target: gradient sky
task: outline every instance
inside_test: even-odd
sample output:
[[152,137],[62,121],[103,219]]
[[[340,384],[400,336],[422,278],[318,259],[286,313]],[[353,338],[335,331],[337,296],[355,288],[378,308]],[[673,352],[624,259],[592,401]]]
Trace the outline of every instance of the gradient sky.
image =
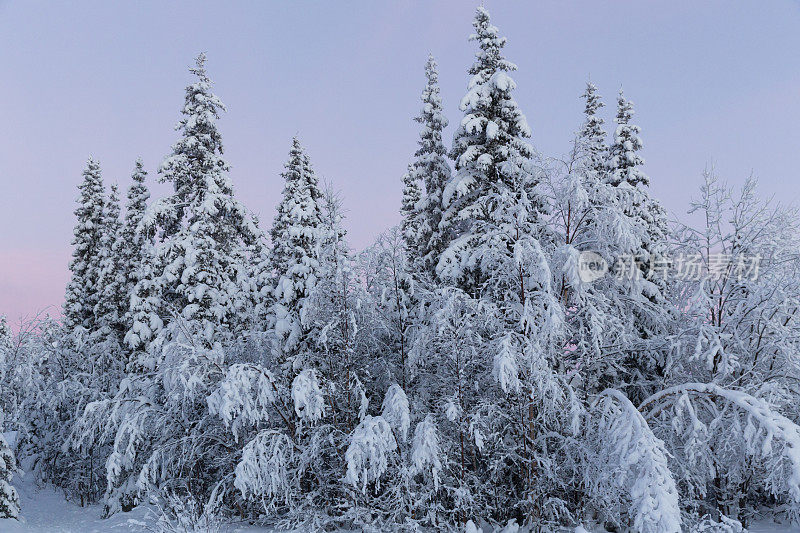
[[[411,119],[418,111],[425,59],[430,50],[438,59],[445,110],[452,126],[462,117],[457,106],[464,93],[475,46],[467,41],[476,1],[231,2],[49,2],[0,0],[0,312],[12,320],[62,302],[72,235],[74,202],[85,161],[90,154],[100,160],[105,180],[126,188],[135,158],[141,156],[151,176],[171,147],[193,57],[205,50],[216,92],[229,107],[220,124],[237,194],[268,226],[282,185],[279,175],[293,134],[299,133],[320,176],[344,191],[352,246],[361,247],[399,219],[401,176],[416,146],[417,126]],[[761,179],[762,193],[795,203],[800,195],[800,3],[793,1],[515,1],[485,0],[495,23],[509,39],[505,55],[518,65],[516,97],[533,130],[533,144],[546,155],[564,154],[581,120],[580,94],[589,75],[610,105],[621,83],[636,106],[636,122],[643,127],[644,155],[653,190],[675,216],[681,216],[696,191],[703,168],[712,161],[720,176],[737,185],[752,172]]]

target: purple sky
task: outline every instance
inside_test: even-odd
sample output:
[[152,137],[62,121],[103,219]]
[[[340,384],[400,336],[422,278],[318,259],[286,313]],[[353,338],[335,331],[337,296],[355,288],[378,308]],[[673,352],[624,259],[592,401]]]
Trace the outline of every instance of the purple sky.
[[[361,247],[399,219],[401,176],[415,147],[418,126],[410,119],[418,110],[424,62],[429,51],[438,59],[445,110],[452,125],[461,118],[457,105],[465,90],[475,45],[466,41],[476,1],[331,2],[49,2],[0,0],[0,312],[12,319],[61,303],[67,274],[76,190],[87,156],[99,158],[106,180],[126,188],[135,158],[141,156],[152,175],[172,144],[192,60],[199,51],[207,51],[209,72],[228,110],[220,123],[237,195],[269,225],[282,183],[279,177],[292,135],[299,132],[319,175],[342,189],[349,212],[348,228],[353,246]],[[596,1],[520,2],[489,0],[484,2],[508,42],[506,56],[518,65],[516,97],[534,131],[533,144],[547,155],[562,155],[581,120],[580,94],[589,75],[610,105],[621,83],[635,104],[653,191],[676,216],[684,212],[706,165],[713,161],[721,177],[739,184],[751,171],[761,178],[762,192],[795,203],[800,193],[800,2],[787,0],[730,2]]]

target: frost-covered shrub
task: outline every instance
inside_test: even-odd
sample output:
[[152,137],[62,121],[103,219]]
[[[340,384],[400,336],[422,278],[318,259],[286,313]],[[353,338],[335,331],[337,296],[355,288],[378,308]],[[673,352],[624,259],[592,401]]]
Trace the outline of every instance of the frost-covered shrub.
[[353,432],[345,455],[347,466],[345,480],[356,488],[365,493],[368,484],[374,484],[377,490],[380,486],[381,478],[386,473],[393,454],[398,447],[390,425],[382,416],[375,417],[367,415]]
[[324,398],[321,390],[315,369],[306,369],[296,376],[292,383],[291,393],[294,404],[294,409],[297,416],[302,420],[312,423],[322,418],[325,412]]
[[225,520],[216,513],[214,501],[202,505],[190,494],[181,494],[174,492],[166,492],[156,499],[155,523],[148,528],[155,533],[218,533],[225,530]]

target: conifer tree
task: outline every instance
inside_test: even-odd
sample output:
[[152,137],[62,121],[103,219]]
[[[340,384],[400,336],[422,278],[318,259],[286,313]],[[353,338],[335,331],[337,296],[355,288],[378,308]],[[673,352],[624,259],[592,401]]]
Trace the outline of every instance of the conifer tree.
[[94,310],[97,330],[92,332],[90,337],[99,359],[96,371],[99,372],[98,383],[105,383],[114,365],[120,362],[119,357],[126,329],[125,316],[128,310],[128,302],[129,296],[126,292],[124,273],[124,265],[119,254],[121,230],[120,210],[118,188],[115,183],[110,189],[110,194],[105,206],[101,240],[99,254],[100,260],[99,264],[100,272],[98,284],[99,298]]
[[319,203],[321,196],[317,179],[308,156],[296,136],[292,142],[288,160],[282,175],[285,181],[283,194],[271,233],[273,245],[272,263],[278,278],[274,291],[275,332],[279,340],[284,362],[295,363],[294,358],[305,339],[307,328],[305,324],[305,304],[318,278],[321,213]]
[[[17,469],[16,460],[14,455],[5,439],[4,435],[0,431],[0,518],[19,518],[20,508],[19,498],[16,490],[11,484],[12,478]],[[0,426],[2,426],[2,413],[0,413]]]
[[419,226],[417,233],[418,253],[422,262],[419,266],[433,276],[440,256],[447,244],[446,234],[440,226],[444,209],[442,204],[444,190],[451,176],[451,170],[447,160],[447,153],[442,140],[442,133],[448,122],[443,114],[438,79],[437,63],[430,54],[425,67],[426,85],[421,95],[423,105],[419,115],[414,119],[421,125],[419,147],[415,154],[415,159],[410,171],[416,179],[423,183],[423,193],[418,209]]
[[6,315],[0,315],[0,355],[4,355],[8,353],[11,349],[13,340],[12,333],[10,326],[8,324]]
[[153,242],[152,235],[148,233],[142,225],[150,196],[150,192],[145,184],[147,173],[144,169],[142,160],[137,158],[132,176],[132,183],[127,192],[126,212],[120,240],[117,241],[117,253],[120,257],[120,262],[123,268],[125,284],[122,292],[129,297],[139,279],[142,265],[146,258],[145,254],[149,245]]
[[161,241],[153,258],[158,260],[149,276],[139,281],[133,300],[133,326],[125,339],[133,346],[138,346],[151,340],[163,326],[164,321],[174,317],[194,323],[208,344],[218,335],[225,335],[243,327],[237,305],[242,289],[241,270],[242,250],[258,239],[258,231],[243,205],[235,198],[223,152],[221,135],[215,123],[225,105],[211,92],[212,84],[205,71],[205,55],[201,53],[191,71],[198,80],[187,87],[183,116],[177,127],[182,136],[159,169],[162,181],[172,184],[174,194],[155,203],[152,218],[148,217],[146,228],[151,228],[154,222],[159,225]]
[[666,213],[658,201],[650,196],[648,189],[650,180],[641,167],[645,162],[639,153],[643,146],[640,136],[641,128],[631,123],[634,112],[633,105],[620,89],[617,100],[616,128],[611,146],[609,146],[606,179],[613,190],[616,201],[613,208],[623,230],[618,232],[612,240],[612,246],[621,259],[616,265],[623,283],[616,288],[634,298],[629,306],[631,331],[620,345],[624,354],[622,365],[630,386],[626,391],[631,400],[639,400],[653,392],[654,382],[663,380],[667,361],[666,349],[660,340],[671,308],[665,303],[664,294],[669,282],[664,273],[668,265],[665,255],[668,232]]
[[597,114],[604,105],[595,85],[587,81],[585,92],[580,97],[585,100],[584,121],[573,144],[571,156],[566,163],[566,179],[559,199],[556,203],[561,211],[560,218],[563,222],[564,245],[597,251],[600,247],[597,239],[604,230],[599,228],[600,220],[606,215],[607,203],[611,200],[610,189],[605,180],[607,149],[603,127],[604,120]]
[[629,122],[634,114],[633,104],[625,98],[621,88],[617,100],[617,112],[615,120],[617,126],[614,136],[614,142],[609,148],[609,182],[617,187],[624,182],[635,188],[638,184],[649,185],[649,178],[640,168],[644,161],[638,153],[643,147],[639,134],[642,128]]
[[439,261],[437,271],[441,277],[455,281],[468,292],[476,293],[497,268],[497,264],[512,256],[516,240],[542,234],[542,214],[547,211],[546,202],[537,190],[537,180],[529,163],[534,149],[524,140],[532,135],[527,121],[511,95],[516,86],[508,73],[516,69],[515,65],[505,59],[501,53],[507,39],[499,37],[497,28],[490,23],[489,14],[483,7],[478,7],[473,25],[476,31],[469,39],[479,42],[475,62],[469,70],[472,77],[460,106],[465,115],[456,131],[450,156],[455,162],[456,173],[445,189],[443,199],[445,207],[444,228],[453,233],[453,239]]
[[79,187],[80,195],[75,213],[77,220],[74,230],[73,249],[72,259],[70,263],[71,278],[67,287],[64,308],[64,324],[68,331],[73,331],[79,328],[92,333],[96,329],[94,309],[100,298],[98,282],[100,274],[100,253],[104,228],[105,192],[99,163],[90,157],[83,173],[83,181]]
[[[614,141],[609,148],[609,153],[607,178],[609,183],[616,188],[619,202],[625,215],[629,217],[633,231],[636,235],[632,243],[632,249],[620,251],[621,253],[630,252],[637,257],[642,278],[659,281],[653,274],[650,267],[654,261],[661,260],[668,231],[666,213],[663,208],[647,191],[650,181],[648,177],[640,167],[645,163],[639,152],[644,147],[640,137],[641,127],[630,123],[634,113],[632,102],[625,98],[622,89],[619,90],[616,120],[617,126],[614,136]],[[656,299],[660,297],[658,289],[663,289],[663,283],[648,290],[647,298]]]
[[407,171],[403,176],[403,188],[401,204],[401,213],[402,217],[401,232],[409,265],[413,270],[419,267],[424,254],[420,233],[422,218],[419,208],[420,201],[422,197],[422,188],[415,172],[413,165],[409,164]]
[[608,149],[605,143],[605,133],[603,129],[604,120],[597,113],[604,105],[600,96],[597,92],[597,88],[592,82],[587,82],[586,89],[581,97],[586,100],[584,111],[585,120],[580,132],[580,136],[582,147],[588,160],[588,168],[601,175],[605,167],[606,153]]

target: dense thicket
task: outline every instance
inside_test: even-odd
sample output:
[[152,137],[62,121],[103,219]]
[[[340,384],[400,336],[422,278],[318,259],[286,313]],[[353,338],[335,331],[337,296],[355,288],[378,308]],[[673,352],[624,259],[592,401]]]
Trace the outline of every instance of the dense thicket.
[[[102,501],[109,515],[155,500],[164,511],[161,523],[206,524],[215,516],[310,530],[477,530],[477,526],[545,531],[581,525],[642,532],[737,531],[760,512],[791,521],[800,510],[800,403],[798,218],[792,210],[758,200],[752,180],[737,194],[707,172],[692,210],[706,223],[702,227],[670,226],[643,170],[641,128],[633,122],[633,105],[620,91],[611,135],[604,130],[603,103],[595,85],[585,87],[582,120],[566,157],[547,159],[530,144],[533,132],[512,94],[520,91],[510,74],[517,68],[502,55],[506,41],[481,7],[474,19],[476,53],[450,151],[443,142],[444,114],[433,57],[426,62],[418,147],[403,178],[402,222],[358,254],[348,247],[341,199],[333,189],[320,187],[309,154],[296,137],[292,140],[276,215],[269,231],[236,199],[216,122],[223,110],[200,55],[187,88],[175,145],[158,171],[173,192],[149,205],[143,164],[138,161],[122,219],[116,187],[107,196],[97,161],[89,159],[80,188],[70,281],[62,321],[41,318],[13,336],[0,327],[0,397],[8,428],[18,431],[16,451],[39,476],[81,503]],[[15,515],[16,496],[8,481],[16,463],[0,439],[0,513]]]

